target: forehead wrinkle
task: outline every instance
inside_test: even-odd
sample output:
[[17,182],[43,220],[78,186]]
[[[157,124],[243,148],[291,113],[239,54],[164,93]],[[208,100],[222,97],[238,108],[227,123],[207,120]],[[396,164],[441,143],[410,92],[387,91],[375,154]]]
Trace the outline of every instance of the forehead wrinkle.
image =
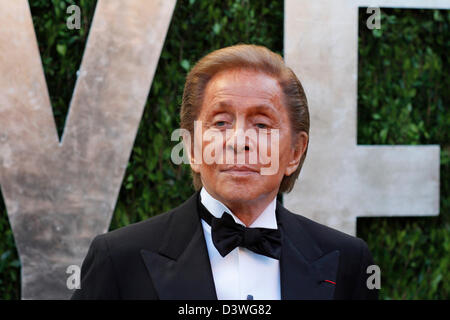
[[[254,93],[265,94],[272,96],[272,94],[267,91],[274,91],[278,95],[281,91],[281,87],[277,78],[260,71],[243,69],[227,69],[219,72],[210,80],[205,89],[213,89],[219,93],[236,89],[239,91],[244,89],[246,87],[250,86]],[[260,86],[254,88],[255,78],[266,90],[260,88]],[[239,94],[233,92],[234,96]]]
[[225,88],[227,89],[217,90],[214,95],[214,98],[218,97],[232,97],[245,98],[249,98],[262,99],[271,100],[275,97],[276,97],[280,96],[278,92],[269,92],[265,90],[259,90],[257,89],[252,92],[252,94],[241,94],[238,89],[236,91],[231,88]]
[[[275,104],[269,103],[259,102],[255,102],[248,105],[245,108],[248,113],[258,113],[258,111],[265,111],[265,112],[278,114],[279,111]],[[208,113],[214,113],[219,112],[222,110],[226,110],[230,108],[234,108],[235,107],[235,103],[231,100],[223,100],[215,103],[212,103],[208,109]]]
[[[283,106],[283,102],[281,98],[282,94],[282,89],[277,79],[271,76],[264,74],[267,77],[259,78],[262,72],[248,71],[238,71],[225,70],[215,75],[207,85],[205,89],[205,100],[208,111],[208,113],[229,107],[233,108],[236,105],[242,105],[243,102],[251,107],[262,105],[267,105],[272,106],[274,112],[280,112]],[[256,81],[251,81],[254,80],[253,75],[257,77]],[[255,87],[255,83],[260,84]],[[242,101],[234,101],[237,99]]]

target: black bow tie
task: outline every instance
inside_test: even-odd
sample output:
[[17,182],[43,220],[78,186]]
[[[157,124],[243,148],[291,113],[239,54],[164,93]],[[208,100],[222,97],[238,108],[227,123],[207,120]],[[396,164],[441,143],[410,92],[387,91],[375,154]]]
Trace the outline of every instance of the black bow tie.
[[281,234],[278,229],[258,228],[248,228],[240,224],[236,223],[231,215],[225,212],[223,214],[221,218],[215,218],[200,202],[200,217],[208,223],[211,227],[212,241],[222,257],[224,257],[237,247],[244,247],[256,253],[270,257],[279,260],[281,255]]

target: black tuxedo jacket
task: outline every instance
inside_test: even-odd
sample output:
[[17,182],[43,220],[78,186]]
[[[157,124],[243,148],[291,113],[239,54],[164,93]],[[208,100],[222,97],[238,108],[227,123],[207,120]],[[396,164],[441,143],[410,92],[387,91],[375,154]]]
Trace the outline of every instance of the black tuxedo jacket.
[[[198,300],[217,299],[213,277],[202,227],[198,212],[199,191],[188,200],[176,209],[149,219],[96,237],[93,241],[81,268],[81,288],[74,292],[72,299],[157,299]],[[281,299],[377,299],[377,289],[369,290],[366,285],[367,278],[366,267],[373,263],[366,242],[312,221],[302,216],[291,213],[277,202],[277,221],[282,233],[282,251],[280,263]]]

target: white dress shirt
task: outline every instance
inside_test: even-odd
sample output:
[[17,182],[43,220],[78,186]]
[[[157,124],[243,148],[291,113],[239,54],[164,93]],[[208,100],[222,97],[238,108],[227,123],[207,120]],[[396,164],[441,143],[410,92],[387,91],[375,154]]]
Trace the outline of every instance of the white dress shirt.
[[[245,248],[239,247],[236,248],[223,258],[220,254],[213,243],[211,235],[211,228],[206,221],[201,220],[212,270],[218,300],[246,300],[249,294],[256,300],[280,300],[280,275],[279,260],[255,253]],[[206,207],[211,214],[220,219],[224,211],[230,214],[236,222],[245,226],[245,224],[238,218],[223,204],[214,198],[202,187],[200,194],[202,204]],[[276,206],[276,197],[249,227],[257,227],[278,229],[275,212]]]

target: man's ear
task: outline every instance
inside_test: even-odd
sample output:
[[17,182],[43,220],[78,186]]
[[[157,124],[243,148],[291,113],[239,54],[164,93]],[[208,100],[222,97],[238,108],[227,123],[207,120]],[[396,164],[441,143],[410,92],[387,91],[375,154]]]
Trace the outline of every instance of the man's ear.
[[300,161],[307,148],[308,144],[309,138],[308,134],[303,131],[297,134],[296,133],[296,138],[295,140],[296,142],[291,152],[290,156],[290,160],[287,167],[286,166],[285,175],[289,176],[294,173],[297,169],[300,163]]
[[199,173],[200,175],[200,166],[201,168],[200,164],[196,163],[195,164],[195,159],[191,158],[190,163],[191,168],[195,173]]
[[201,159],[196,159],[194,150],[195,144],[191,143],[192,142],[191,138],[190,133],[186,133],[188,134],[183,134],[183,138],[184,150],[185,150],[192,170],[196,173],[200,173],[200,164]]

